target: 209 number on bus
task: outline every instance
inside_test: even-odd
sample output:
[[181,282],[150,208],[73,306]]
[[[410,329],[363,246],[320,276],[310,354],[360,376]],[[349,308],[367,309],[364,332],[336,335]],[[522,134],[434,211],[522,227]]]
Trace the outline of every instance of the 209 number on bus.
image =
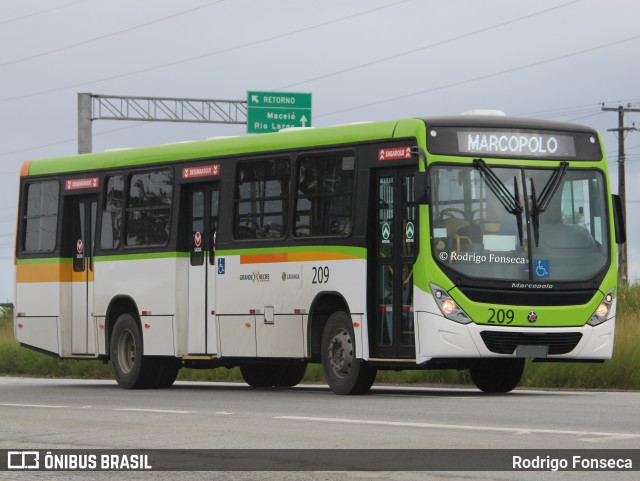
[[514,318],[514,311],[512,310],[497,309],[489,308],[490,318],[485,322],[492,324],[498,323],[499,324],[509,324],[513,322]]
[[313,274],[313,278],[312,283],[315,284],[323,284],[328,282],[329,280],[330,271],[328,266],[319,266],[317,267],[312,267]]

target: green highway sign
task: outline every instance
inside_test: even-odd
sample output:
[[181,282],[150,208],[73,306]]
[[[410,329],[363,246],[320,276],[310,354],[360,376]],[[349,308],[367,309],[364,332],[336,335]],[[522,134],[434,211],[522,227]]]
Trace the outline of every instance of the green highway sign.
[[295,93],[277,92],[247,91],[247,133],[261,133],[276,132],[284,128],[297,127],[311,127],[311,93]]

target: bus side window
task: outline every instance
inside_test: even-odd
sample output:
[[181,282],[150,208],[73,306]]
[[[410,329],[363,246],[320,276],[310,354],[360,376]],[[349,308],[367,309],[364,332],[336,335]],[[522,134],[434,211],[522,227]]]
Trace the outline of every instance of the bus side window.
[[115,249],[119,247],[122,227],[122,219],[123,197],[124,179],[122,174],[107,176],[105,180],[105,188],[104,205],[102,214],[101,233],[101,247],[104,249]]
[[288,159],[263,160],[239,163],[236,180],[235,211],[233,235],[237,239],[282,239],[286,233],[289,194],[290,172],[290,164]]
[[126,210],[125,240],[127,246],[161,246],[166,245],[169,239],[173,185],[173,172],[169,170],[136,173],[130,176]]
[[22,244],[23,251],[28,253],[43,252],[51,252],[55,249],[56,243],[59,188],[58,181],[31,182],[26,188],[26,204],[22,220],[23,224],[22,233],[23,237]]
[[355,167],[355,158],[352,153],[336,152],[303,156],[299,158],[296,171],[296,181],[297,189],[295,203],[295,223],[294,236],[298,237],[317,236],[334,236],[346,237],[350,235],[352,229],[353,191]]

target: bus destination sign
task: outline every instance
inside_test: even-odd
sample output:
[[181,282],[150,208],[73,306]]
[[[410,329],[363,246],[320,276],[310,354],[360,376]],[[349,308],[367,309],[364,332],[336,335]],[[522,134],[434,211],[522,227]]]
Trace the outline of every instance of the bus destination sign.
[[541,157],[575,157],[575,145],[572,137],[563,135],[541,133],[484,131],[480,132],[468,131],[462,131],[457,133],[458,139],[458,148],[461,153],[484,154],[509,154],[514,156]]
[[551,129],[508,128],[476,126],[448,126],[430,126],[427,135],[427,151],[432,154],[504,158],[520,158],[544,160],[566,160],[599,161],[603,158],[596,132],[580,131],[558,131]]

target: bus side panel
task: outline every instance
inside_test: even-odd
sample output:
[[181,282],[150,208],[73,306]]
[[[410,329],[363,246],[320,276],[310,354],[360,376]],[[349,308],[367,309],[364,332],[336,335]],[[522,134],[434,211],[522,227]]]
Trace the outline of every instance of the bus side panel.
[[64,356],[64,351],[62,347],[60,329],[60,314],[61,284],[57,282],[40,282],[20,280],[22,266],[18,265],[16,269],[19,280],[16,285],[16,300],[14,312],[15,317],[14,334],[17,341],[23,344]]
[[256,325],[257,349],[257,357],[274,357],[301,358],[305,357],[304,342],[304,331],[303,315],[289,314],[291,315],[273,315],[270,320],[267,315],[259,317],[263,318]]
[[[95,315],[101,318],[107,315],[107,310],[112,300],[120,295],[133,299],[139,311],[130,313],[136,316],[140,316],[145,354],[172,356],[176,354],[180,340],[180,327],[174,325],[173,321],[176,311],[176,275],[179,259],[175,257],[166,257],[114,260],[104,257],[95,262]],[[100,336],[102,343],[106,342],[105,336]],[[98,350],[102,352],[106,348],[101,345]],[[150,328],[145,328],[145,324],[149,324]]]
[[60,355],[60,350],[58,317],[25,317],[16,319],[15,339],[20,343]]
[[[252,329],[255,337],[255,352],[258,357],[309,357],[307,335],[310,310],[314,300],[324,292],[338,292],[343,296],[354,319],[361,323],[366,304],[366,261],[351,254],[341,253],[338,247],[335,252],[315,252],[312,245],[307,251],[284,252],[261,254],[227,255],[221,250],[218,259],[224,259],[225,266],[224,273],[217,274],[216,285],[216,309],[219,326],[219,352],[221,356],[228,356],[230,346],[238,343],[236,336],[250,337],[247,331]],[[358,342],[356,355],[361,359],[365,351],[362,342]],[[244,327],[244,323],[251,324],[251,328]],[[362,340],[361,334],[356,335]]]
[[174,316],[141,316],[142,333],[143,337],[144,355],[175,356]]

